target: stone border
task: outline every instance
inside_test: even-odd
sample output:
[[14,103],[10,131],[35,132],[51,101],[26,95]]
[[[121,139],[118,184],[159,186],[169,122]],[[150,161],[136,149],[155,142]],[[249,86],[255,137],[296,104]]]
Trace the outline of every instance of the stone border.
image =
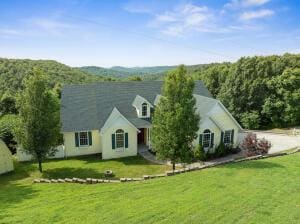
[[132,182],[141,181],[158,178],[164,177],[171,176],[183,173],[188,172],[205,169],[218,166],[221,165],[231,163],[237,163],[245,161],[249,161],[254,160],[263,159],[281,156],[289,155],[300,152],[300,148],[298,148],[290,152],[285,152],[270,154],[263,155],[259,155],[248,157],[237,159],[229,159],[224,161],[218,162],[216,162],[212,164],[195,166],[186,168],[179,169],[172,171],[167,171],[163,174],[149,175],[143,175],[143,177],[137,178],[131,178],[125,177],[118,179],[103,179],[87,178],[85,179],[77,178],[53,179],[47,179],[43,178],[34,180],[33,183],[71,183],[88,184],[111,183],[117,183]]

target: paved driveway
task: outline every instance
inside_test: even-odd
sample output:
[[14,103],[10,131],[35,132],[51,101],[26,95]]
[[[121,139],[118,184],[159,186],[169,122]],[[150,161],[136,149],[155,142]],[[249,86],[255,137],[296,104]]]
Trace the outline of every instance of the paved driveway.
[[256,133],[258,138],[264,138],[268,140],[272,143],[272,146],[269,152],[269,153],[273,153],[289,149],[296,147],[300,147],[300,135],[294,136],[295,135],[276,134],[277,133],[262,132],[258,131],[260,132],[253,132]]

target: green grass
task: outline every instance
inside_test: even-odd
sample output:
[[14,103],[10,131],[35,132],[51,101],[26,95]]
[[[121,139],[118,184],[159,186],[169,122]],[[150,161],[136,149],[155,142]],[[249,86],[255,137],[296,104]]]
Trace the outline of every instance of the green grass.
[[104,178],[104,170],[113,170],[114,176],[110,179],[114,179],[122,177],[140,177],[145,174],[154,174],[163,173],[167,170],[171,169],[170,166],[153,164],[145,160],[139,156],[130,157],[108,160],[101,160],[101,155],[92,155],[88,156],[74,157],[67,159],[54,159],[43,162],[43,173],[38,172],[37,163],[31,162],[23,162],[21,163],[15,162],[15,172],[0,176],[0,184],[13,180],[18,180],[18,183],[31,183],[36,178],[71,178],[75,177],[80,178]]
[[[15,178],[17,174],[5,175],[0,183],[0,223],[248,223],[300,223],[300,153],[292,155],[261,160],[230,164],[209,169],[187,173],[171,177],[151,180],[143,182],[89,185],[69,184],[30,184],[26,177]],[[135,166],[136,169],[143,166]]]

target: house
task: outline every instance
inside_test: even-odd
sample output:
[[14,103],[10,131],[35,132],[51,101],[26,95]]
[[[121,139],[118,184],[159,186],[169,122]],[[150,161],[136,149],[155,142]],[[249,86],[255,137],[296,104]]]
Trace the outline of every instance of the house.
[[[66,86],[62,89],[61,112],[62,131],[64,139],[65,157],[101,153],[103,159],[117,158],[121,157],[137,155],[139,145],[145,145],[151,149],[151,116],[159,100],[163,83],[162,81],[146,81],[144,82],[106,82],[94,84],[78,85],[72,85]],[[238,137],[241,127],[223,105],[221,102],[213,98],[201,81],[195,81],[194,97],[196,98],[197,112],[201,115],[200,127],[197,138],[194,143],[200,143],[204,146],[205,150],[212,150],[222,141],[226,144],[230,144],[237,145]]]
[[13,161],[12,155],[10,151],[4,142],[0,139],[0,174],[6,173],[14,170]]

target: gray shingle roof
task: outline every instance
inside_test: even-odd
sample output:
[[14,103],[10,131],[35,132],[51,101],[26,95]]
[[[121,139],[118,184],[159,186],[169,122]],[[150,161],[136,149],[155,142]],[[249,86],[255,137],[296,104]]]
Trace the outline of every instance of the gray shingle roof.
[[[161,90],[163,81],[143,81],[141,82],[104,82],[95,84],[71,85],[64,86],[62,90],[61,109],[62,132],[66,132],[90,130],[100,130],[109,116],[115,106],[130,122],[132,122],[137,128],[149,125],[148,121],[139,118],[138,119],[135,108],[131,105],[136,96],[139,95],[143,97],[153,104],[157,94],[161,94]],[[208,97],[212,97],[212,96],[201,81],[196,81],[195,84],[194,94],[202,95]]]

